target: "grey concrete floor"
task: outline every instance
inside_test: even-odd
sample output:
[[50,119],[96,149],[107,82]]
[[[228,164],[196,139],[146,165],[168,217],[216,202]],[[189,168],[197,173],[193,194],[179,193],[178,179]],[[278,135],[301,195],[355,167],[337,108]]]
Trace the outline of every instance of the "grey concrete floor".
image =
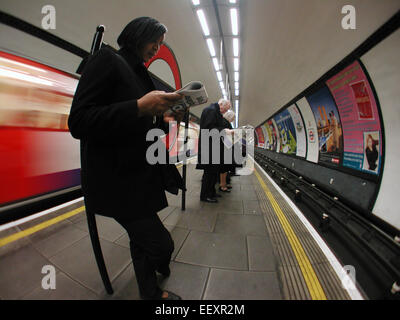
[[[166,228],[170,231],[175,243],[175,250],[172,256],[170,277],[160,281],[160,287],[178,293],[184,300],[218,300],[227,299],[271,300],[282,299],[277,266],[268,232],[260,208],[255,190],[257,179],[253,176],[232,176],[232,192],[222,194],[218,204],[202,203],[199,198],[203,170],[196,170],[194,165],[189,165],[185,212],[181,210],[181,195],[176,196],[168,194],[169,207],[158,213]],[[0,248],[0,299],[95,299],[121,299],[134,300],[139,299],[139,295],[129,249],[129,238],[124,229],[111,218],[96,216],[103,254],[114,291],[114,295],[108,295],[105,291],[94,257],[88,232],[85,211],[36,233]],[[42,283],[47,275],[41,271],[45,265],[54,266],[56,274],[56,289],[43,289]],[[6,232],[10,233],[28,228],[40,222],[36,220]],[[78,203],[63,211],[67,212],[84,204]]]

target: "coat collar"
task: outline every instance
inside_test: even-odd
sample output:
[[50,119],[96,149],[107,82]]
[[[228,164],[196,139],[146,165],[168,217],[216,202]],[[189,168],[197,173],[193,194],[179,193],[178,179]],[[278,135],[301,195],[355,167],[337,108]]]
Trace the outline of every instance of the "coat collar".
[[125,48],[121,48],[118,52],[126,61],[134,72],[142,79],[143,83],[140,85],[144,86],[147,92],[154,90],[155,90],[155,87],[153,82],[144,63],[143,59],[142,59],[133,53],[129,50]]
[[143,59],[142,59],[138,56],[130,51],[126,48],[123,48],[118,51],[118,52],[128,63],[130,65],[132,69],[137,70],[138,68],[141,69],[146,69]]

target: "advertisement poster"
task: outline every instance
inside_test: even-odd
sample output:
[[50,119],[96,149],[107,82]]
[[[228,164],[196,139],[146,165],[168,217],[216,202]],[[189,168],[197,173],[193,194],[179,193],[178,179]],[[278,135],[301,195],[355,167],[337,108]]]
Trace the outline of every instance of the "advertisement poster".
[[305,128],[307,140],[307,156],[306,160],[311,162],[318,163],[319,150],[318,141],[318,135],[316,122],[310,106],[306,98],[304,97],[295,103],[300,111],[303,117]]
[[266,129],[268,136],[268,142],[267,149],[271,150],[272,151],[277,151],[278,144],[277,133],[274,125],[272,121],[273,120],[268,120],[264,125]]
[[337,166],[339,165],[341,160],[343,151],[342,132],[342,126],[341,126],[339,114],[334,101],[328,88],[324,87],[310,96],[306,97],[313,113],[317,126],[319,149],[319,162]]
[[296,154],[297,143],[296,142],[296,133],[292,118],[288,110],[286,109],[274,117],[278,130],[280,141],[280,145],[279,152],[287,154]]
[[260,128],[262,127],[258,127],[254,130],[256,130],[258,145],[258,147],[263,148],[264,148],[265,144],[265,142],[262,129]]
[[269,140],[267,131],[264,125],[259,126],[261,127],[263,133],[264,141],[264,149],[266,149],[269,143]]
[[380,168],[382,148],[381,143],[381,132],[379,115],[375,99],[367,78],[358,62],[357,61],[352,64],[326,82],[327,85],[335,100],[341,119],[343,131],[344,148],[343,161],[343,166],[374,174],[379,174]]
[[296,138],[297,146],[296,155],[300,157],[306,157],[306,137],[305,130],[302,118],[300,113],[298,109],[295,105],[291,105],[288,109],[289,112],[295,127],[296,134]]

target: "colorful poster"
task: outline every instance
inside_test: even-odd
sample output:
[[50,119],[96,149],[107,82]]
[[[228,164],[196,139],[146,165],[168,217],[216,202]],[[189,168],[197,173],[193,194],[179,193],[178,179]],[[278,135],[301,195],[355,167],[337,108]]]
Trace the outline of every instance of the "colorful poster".
[[318,163],[319,150],[318,143],[318,135],[316,122],[310,106],[306,98],[304,97],[295,103],[297,105],[303,117],[305,125],[307,140],[307,156],[306,160],[311,162]]
[[313,113],[317,126],[319,149],[319,162],[334,165],[339,165],[343,154],[342,131],[339,114],[334,101],[328,88],[324,87],[310,96],[306,97]]
[[262,127],[258,127],[254,130],[256,130],[258,145],[258,147],[263,148],[264,148],[265,142],[262,129],[260,128]]
[[266,149],[269,142],[268,135],[268,133],[264,125],[261,125],[262,133],[263,131],[264,143],[264,149]]
[[273,123],[272,120],[268,120],[264,125],[264,126],[266,129],[268,136],[268,143],[266,147],[268,150],[277,151],[278,145],[277,132]]
[[298,109],[295,105],[293,105],[288,108],[288,110],[293,121],[296,133],[296,140],[297,144],[296,155],[300,157],[306,157],[306,138],[304,126],[302,118],[300,113]]
[[274,117],[278,130],[280,141],[280,145],[279,152],[287,154],[296,154],[297,145],[296,140],[296,133],[292,118],[288,110],[286,109]]
[[343,130],[344,149],[343,160],[343,166],[375,174],[379,174],[381,162],[382,146],[381,141],[381,132],[379,115],[375,98],[367,78],[358,62],[357,61],[352,64],[326,82],[326,83],[336,102],[341,119]]

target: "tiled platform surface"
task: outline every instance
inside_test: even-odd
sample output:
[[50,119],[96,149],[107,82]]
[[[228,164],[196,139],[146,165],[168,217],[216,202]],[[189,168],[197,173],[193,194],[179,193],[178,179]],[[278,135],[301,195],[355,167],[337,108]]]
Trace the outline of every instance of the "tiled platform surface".
[[[185,211],[181,211],[181,197],[167,194],[170,206],[158,213],[166,228],[170,231],[175,243],[175,250],[172,257],[170,278],[159,282],[161,287],[177,293],[186,300],[253,299],[283,299],[276,262],[264,219],[263,219],[254,186],[258,183],[254,176],[236,176],[232,178],[232,193],[223,193],[218,204],[203,203],[199,201],[202,171],[196,170],[194,165],[188,165],[188,188]],[[114,295],[109,295],[105,292],[94,257],[88,232],[85,213],[84,212],[23,239],[0,248],[0,299],[139,299],[139,295],[129,249],[129,239],[124,229],[112,219],[100,216],[96,217],[99,230],[101,244],[107,267],[114,291]],[[41,273],[44,265],[53,265],[56,271],[56,289],[42,289],[42,281],[46,274]],[[19,228],[23,230],[39,222],[35,221]],[[83,203],[76,203],[73,208],[80,207]]]

